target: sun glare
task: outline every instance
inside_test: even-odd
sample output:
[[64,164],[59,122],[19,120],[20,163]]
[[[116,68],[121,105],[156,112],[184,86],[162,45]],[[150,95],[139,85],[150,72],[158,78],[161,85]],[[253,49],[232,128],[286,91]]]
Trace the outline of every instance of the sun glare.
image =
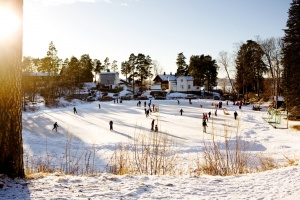
[[18,17],[11,11],[7,9],[3,8],[0,7],[0,40],[7,39],[14,33],[18,30],[20,22],[19,21]]

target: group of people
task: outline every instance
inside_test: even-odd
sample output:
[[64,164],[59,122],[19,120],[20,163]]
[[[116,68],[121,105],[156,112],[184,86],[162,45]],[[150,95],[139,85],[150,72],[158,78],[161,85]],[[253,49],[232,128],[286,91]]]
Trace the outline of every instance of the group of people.
[[[203,113],[203,120],[202,124],[203,128],[203,132],[206,133],[206,130],[208,119],[209,118],[211,117],[211,111],[207,112],[209,113]],[[145,100],[144,104],[145,109],[144,107],[146,117],[148,117],[150,112],[152,112],[151,107],[151,99],[150,102],[148,104],[149,109],[146,109],[146,102]],[[155,120],[153,119],[151,123],[151,131],[153,131],[158,132],[158,128],[156,124],[154,129],[154,126]],[[57,128],[59,127],[56,121],[53,126],[52,132],[54,129],[57,133]],[[112,121],[109,122],[110,130],[111,132],[113,129],[113,121]],[[77,114],[77,110],[76,107],[73,107],[73,110],[74,114]],[[234,113],[234,119],[236,120],[238,115],[236,111]],[[140,100],[137,104],[137,106],[141,107],[141,102]],[[182,110],[184,109],[180,109],[180,113],[181,117],[184,111]],[[217,116],[217,108],[215,111],[215,116]],[[99,103],[99,109],[101,109],[101,105]],[[153,103],[153,111],[155,106]],[[179,100],[178,103],[179,105]]]

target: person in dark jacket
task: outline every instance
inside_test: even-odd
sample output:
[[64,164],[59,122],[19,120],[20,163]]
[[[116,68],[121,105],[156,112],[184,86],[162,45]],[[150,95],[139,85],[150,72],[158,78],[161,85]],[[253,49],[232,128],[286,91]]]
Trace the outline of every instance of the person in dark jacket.
[[202,124],[203,126],[203,132],[206,133],[206,129],[207,125],[206,120],[203,120]]
[[181,109],[181,111],[180,109],[181,116],[184,111]]
[[235,121],[238,115],[236,111],[235,110],[234,115]]
[[110,128],[111,132],[113,129],[113,121],[111,121],[109,122]]
[[151,129],[153,132],[154,128],[154,124],[155,120],[153,119],[151,123]]
[[54,129],[57,133],[57,128],[59,127],[56,121],[53,126],[54,126],[52,130],[53,131]]
[[78,114],[77,113],[76,107],[73,108],[74,114]]

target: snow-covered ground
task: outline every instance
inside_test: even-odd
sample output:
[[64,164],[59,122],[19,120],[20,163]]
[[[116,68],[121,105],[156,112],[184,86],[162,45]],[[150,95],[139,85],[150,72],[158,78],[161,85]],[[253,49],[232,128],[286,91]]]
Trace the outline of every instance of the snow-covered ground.
[[[281,163],[287,162],[285,156],[296,161],[300,156],[300,137],[299,132],[291,128],[287,129],[276,129],[269,125],[263,118],[267,115],[266,109],[267,105],[263,105],[263,111],[253,111],[251,105],[242,107],[240,111],[237,106],[223,102],[223,108],[227,109],[229,115],[225,115],[222,108],[217,110],[217,116],[215,116],[215,108],[212,104],[220,101],[208,100],[193,100],[191,105],[187,100],[181,99],[178,104],[178,100],[152,100],[152,104],[159,107],[159,112],[151,114],[149,118],[145,117],[144,100],[141,107],[137,107],[137,101],[123,101],[123,103],[105,102],[91,102],[87,103],[75,102],[68,106],[54,109],[41,108],[35,112],[23,112],[23,127],[24,159],[25,165],[35,159],[48,157],[51,162],[58,165],[53,168],[58,169],[64,162],[66,150],[66,145],[69,145],[70,153],[78,156],[87,150],[95,149],[95,169],[101,173],[97,175],[79,176],[64,175],[58,173],[47,175],[37,175],[38,178],[30,180],[11,180],[0,176],[0,183],[3,187],[0,191],[0,199],[300,199],[300,166],[293,166],[257,173],[224,177],[203,175],[196,177],[191,176],[187,173],[180,176],[135,176],[129,175],[117,176],[105,173],[105,169],[117,143],[132,141],[136,133],[149,133],[151,126],[151,122],[154,118],[158,124],[159,134],[165,134],[174,139],[178,150],[178,155],[184,163],[192,166],[196,155],[203,149],[203,139],[210,140],[212,132],[219,136],[218,140],[222,140],[225,126],[229,135],[234,135],[238,129],[241,137],[251,145],[251,150],[254,154],[259,153],[275,158],[276,162]],[[207,133],[202,132],[202,114],[211,111],[212,115],[208,123]],[[54,122],[59,123],[58,132],[52,131]],[[109,130],[109,120],[114,122],[114,131]],[[238,119],[234,121],[233,112],[238,111]],[[288,123],[282,118],[281,127]],[[288,122],[290,127],[299,122]],[[77,109],[77,114],[72,113],[75,105]],[[179,112],[181,108],[184,111],[182,117]]]

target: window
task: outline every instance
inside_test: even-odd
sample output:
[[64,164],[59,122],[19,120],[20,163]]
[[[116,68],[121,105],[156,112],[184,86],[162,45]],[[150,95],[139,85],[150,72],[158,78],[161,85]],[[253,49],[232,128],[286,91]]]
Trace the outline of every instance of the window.
[[183,85],[180,85],[180,89],[183,89]]
[[183,82],[183,79],[181,79],[181,82]]
[[188,89],[191,89],[191,85],[188,85]]

